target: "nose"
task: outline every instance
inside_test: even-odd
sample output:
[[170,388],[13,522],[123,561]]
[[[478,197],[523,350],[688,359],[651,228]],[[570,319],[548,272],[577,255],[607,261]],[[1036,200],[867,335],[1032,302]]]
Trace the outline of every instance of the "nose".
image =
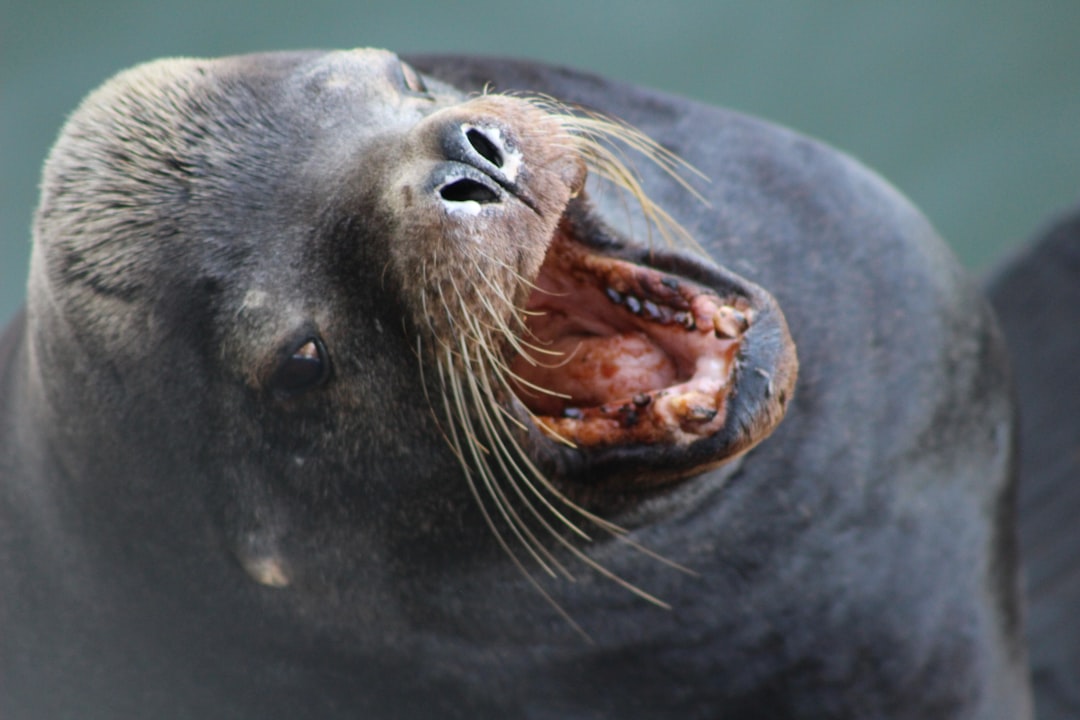
[[462,128],[466,140],[471,149],[494,167],[499,169],[503,169],[505,153],[500,131],[491,129],[465,125]]
[[441,135],[441,146],[446,159],[461,164],[461,172],[452,174],[439,189],[440,196],[447,202],[476,202],[481,204],[499,202],[503,196],[503,191],[520,197],[520,191],[515,182],[520,161],[520,155],[507,139],[505,131],[495,122],[454,122],[447,125]]
[[[485,172],[503,177],[511,182],[514,178],[507,173],[513,164],[507,161],[518,154],[506,140],[506,132],[495,123],[465,123],[450,123],[442,135],[442,148],[447,158],[472,165]],[[512,171],[512,175],[516,175],[516,171]]]

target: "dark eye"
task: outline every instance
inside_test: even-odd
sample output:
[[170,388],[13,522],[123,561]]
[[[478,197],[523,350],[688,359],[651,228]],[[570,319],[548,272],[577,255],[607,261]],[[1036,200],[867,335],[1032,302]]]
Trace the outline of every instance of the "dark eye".
[[402,78],[406,88],[411,92],[423,95],[427,95],[430,93],[418,72],[406,63],[401,63]]
[[271,379],[271,384],[274,389],[288,394],[294,394],[315,388],[325,381],[329,373],[329,364],[324,346],[319,338],[311,337],[300,343],[280,364]]

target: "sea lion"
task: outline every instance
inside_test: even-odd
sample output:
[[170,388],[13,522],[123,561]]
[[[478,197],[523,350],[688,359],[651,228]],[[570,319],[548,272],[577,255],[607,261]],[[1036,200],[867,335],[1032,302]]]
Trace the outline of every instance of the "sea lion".
[[[570,71],[511,61],[418,57],[413,65],[371,50],[156,62],[122,74],[91,95],[71,118],[46,163],[26,308],[3,339],[2,652],[4,717],[907,717],[1028,717],[1010,518],[1011,411],[1003,352],[990,312],[925,220],[890,187],[845,155],[762,121]],[[667,248],[661,236],[683,230],[714,259]],[[710,178],[679,171],[670,151]],[[644,131],[595,118],[598,111]]]
[[1080,508],[1080,381],[1075,369],[1080,349],[1080,211],[1076,207],[1050,223],[1024,247],[995,270],[988,283],[988,293],[1003,325],[1010,352],[1019,409],[1019,541],[1026,579],[1028,613],[1027,632],[1037,713],[1040,720],[1066,720],[1080,716],[1080,564],[1080,534],[1075,527]]

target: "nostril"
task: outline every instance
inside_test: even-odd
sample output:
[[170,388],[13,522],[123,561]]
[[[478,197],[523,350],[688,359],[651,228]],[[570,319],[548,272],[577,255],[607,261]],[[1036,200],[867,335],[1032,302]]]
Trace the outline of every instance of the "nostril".
[[503,165],[503,157],[498,147],[482,132],[475,128],[471,128],[466,131],[466,136],[471,146],[483,157],[495,166],[501,168]]
[[473,180],[464,177],[440,188],[439,193],[444,200],[455,202],[461,202],[472,201],[483,204],[496,202],[499,198],[498,194],[493,190],[485,185]]

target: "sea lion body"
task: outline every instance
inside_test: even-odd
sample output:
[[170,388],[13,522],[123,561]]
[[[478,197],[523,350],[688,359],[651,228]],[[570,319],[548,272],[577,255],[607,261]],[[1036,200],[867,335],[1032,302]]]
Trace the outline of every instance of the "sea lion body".
[[[925,220],[900,195],[848,157],[774,125],[660,94],[532,63],[418,57],[438,106],[457,113],[482,86],[542,93],[626,120],[704,172],[703,203],[655,165],[635,163],[645,189],[721,264],[774,294],[799,351],[797,392],[785,327],[768,301],[754,305],[734,392],[724,402],[737,439],[788,412],[774,434],[738,461],[638,493],[642,479],[676,466],[701,443],[597,451],[577,465],[570,450],[548,455],[543,473],[585,473],[584,502],[628,528],[630,541],[693,572],[673,568],[606,534],[571,541],[601,572],[551,541],[574,582],[519,568],[499,546],[470,487],[426,362],[417,291],[432,279],[403,234],[410,194],[384,195],[395,179],[432,160],[435,144],[402,140],[431,114],[430,101],[389,53],[265,55],[145,68],[100,90],[73,118],[49,160],[25,314],[3,338],[0,543],[0,717],[642,717],[1025,718],[1030,714],[1018,607],[1010,480],[1012,414],[1003,349],[990,311]],[[530,196],[535,206],[528,222],[550,222],[550,209],[578,192],[575,164],[553,156],[545,201],[506,177],[512,144],[500,146],[501,174],[469,175],[474,201]],[[590,192],[603,220],[634,233],[623,199]],[[727,271],[672,258],[695,282],[745,287]],[[648,602],[602,573],[623,578],[672,608]],[[105,152],[91,139],[103,131],[127,140]],[[525,245],[513,273],[538,262]],[[460,260],[460,276],[486,287]]]

